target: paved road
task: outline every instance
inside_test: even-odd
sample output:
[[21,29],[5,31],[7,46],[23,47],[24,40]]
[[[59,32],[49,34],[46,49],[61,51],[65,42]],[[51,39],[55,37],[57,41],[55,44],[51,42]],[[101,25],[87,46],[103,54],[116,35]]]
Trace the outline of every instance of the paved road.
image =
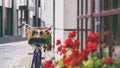
[[[31,60],[32,55],[28,55],[28,53],[32,53],[33,50],[31,46],[27,44],[27,41],[21,41],[23,42],[19,42],[4,44],[0,44],[0,68],[21,68],[25,68],[25,64],[26,66],[30,66]],[[22,61],[27,61],[23,63]],[[23,67],[22,66],[23,64]]]

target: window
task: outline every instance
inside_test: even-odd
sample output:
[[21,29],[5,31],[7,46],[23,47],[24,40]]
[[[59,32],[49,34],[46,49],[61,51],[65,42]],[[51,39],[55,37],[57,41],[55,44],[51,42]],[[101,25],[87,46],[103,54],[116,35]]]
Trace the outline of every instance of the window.
[[112,0],[112,5],[113,9],[118,8],[118,0]]
[[12,13],[12,9],[10,8],[5,8],[5,12],[6,10],[5,15],[5,22],[4,23],[5,27],[4,25],[5,36],[12,36],[13,34],[13,26],[12,17],[10,16],[14,15]]
[[108,10],[109,8],[109,1],[111,0],[104,0],[104,10]]

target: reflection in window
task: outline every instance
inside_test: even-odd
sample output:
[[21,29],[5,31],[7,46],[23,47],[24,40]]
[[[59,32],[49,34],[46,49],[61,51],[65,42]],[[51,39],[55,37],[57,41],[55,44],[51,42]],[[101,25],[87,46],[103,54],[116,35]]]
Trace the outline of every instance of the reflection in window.
[[104,10],[108,10],[109,8],[109,1],[111,0],[104,0]]
[[113,0],[112,3],[113,3],[112,6],[113,4],[113,9],[118,8],[118,0]]

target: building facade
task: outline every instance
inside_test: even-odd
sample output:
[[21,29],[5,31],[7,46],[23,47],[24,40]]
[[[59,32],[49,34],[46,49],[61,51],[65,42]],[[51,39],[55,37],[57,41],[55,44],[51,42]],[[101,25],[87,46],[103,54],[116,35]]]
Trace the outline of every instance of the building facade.
[[[45,21],[43,20],[41,20],[42,15],[40,14],[42,14],[41,11],[42,11],[41,8],[41,0],[0,0],[0,43],[1,43],[11,42],[18,41],[26,39],[22,37],[22,33],[23,33],[20,27],[19,29],[18,26],[20,26],[24,21],[31,26],[37,27],[35,26],[41,26],[41,21]],[[43,24],[44,26],[44,23]]]
[[[104,32],[106,31],[110,31],[110,37],[108,43],[110,46],[110,48],[113,46],[113,41],[114,39],[115,45],[120,45],[120,30],[119,32],[120,26],[120,0],[45,0],[46,10],[46,23],[52,23],[53,29],[53,43],[55,46],[55,40],[60,39],[61,39],[63,43],[69,33],[67,32],[77,29],[78,32],[77,37],[81,42],[80,50],[81,49],[85,48],[87,33],[88,35],[91,31],[96,32],[100,34],[100,38],[103,40],[105,40],[104,36]],[[113,52],[110,52],[109,56],[113,55],[111,53]],[[60,57],[56,55],[56,58]],[[56,49],[58,47],[55,47],[55,51]],[[114,37],[111,36],[114,35]],[[111,50],[111,49],[108,50],[112,51]]]

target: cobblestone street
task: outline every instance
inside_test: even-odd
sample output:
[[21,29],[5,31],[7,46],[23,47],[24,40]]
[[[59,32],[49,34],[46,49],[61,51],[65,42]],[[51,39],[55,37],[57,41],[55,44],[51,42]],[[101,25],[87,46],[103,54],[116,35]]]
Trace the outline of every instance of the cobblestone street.
[[[32,48],[28,43],[27,45],[27,41],[21,41],[23,42],[18,42],[6,44],[0,44],[0,68],[21,68],[22,66],[22,68],[26,66],[26,67],[29,66],[30,66],[32,55],[28,55],[28,53],[32,53],[33,49]],[[22,60],[27,61],[23,63],[22,61],[24,61]],[[26,58],[28,59],[25,59]]]

